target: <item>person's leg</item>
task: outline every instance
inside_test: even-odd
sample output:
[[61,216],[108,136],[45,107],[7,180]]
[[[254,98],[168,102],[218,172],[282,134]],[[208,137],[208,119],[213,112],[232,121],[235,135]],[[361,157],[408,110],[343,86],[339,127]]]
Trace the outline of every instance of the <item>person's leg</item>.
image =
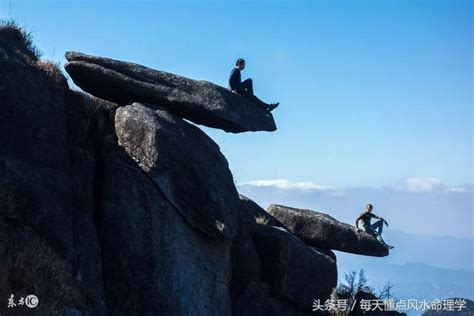
[[383,240],[381,236],[376,229],[376,223],[375,223],[368,226],[364,227],[366,232],[367,232],[372,235],[378,240],[382,243],[383,243]]
[[365,226],[364,228],[365,232],[366,232],[374,236],[378,235],[377,234],[375,230],[373,229],[372,225],[368,226]]
[[259,98],[254,95],[253,94],[250,98],[251,101],[256,104],[260,107],[265,110],[268,110],[269,105],[261,100]]
[[253,83],[252,79],[249,78],[245,80],[241,83],[243,89],[247,91],[249,94],[254,95],[253,87]]
[[376,237],[376,238],[384,247],[388,247],[388,246],[385,242],[380,234],[379,233]]
[[389,249],[395,248],[394,247],[387,244],[382,237],[383,227],[383,222],[382,220],[378,220],[378,221],[368,227],[368,228],[373,234],[376,238],[381,244],[383,246]]
[[376,221],[373,225],[372,223],[372,228],[377,231],[377,233],[381,235],[383,231],[383,221],[381,220]]
[[243,95],[262,108],[270,111],[277,107],[280,103],[275,103],[269,104],[261,100],[257,97],[255,96],[253,88],[253,83],[252,79],[249,78],[241,82],[241,90],[240,94]]
[[257,97],[246,90],[241,90],[243,91],[238,91],[241,95],[248,99],[252,102],[256,104],[262,108],[266,110],[268,109],[268,104],[264,102]]

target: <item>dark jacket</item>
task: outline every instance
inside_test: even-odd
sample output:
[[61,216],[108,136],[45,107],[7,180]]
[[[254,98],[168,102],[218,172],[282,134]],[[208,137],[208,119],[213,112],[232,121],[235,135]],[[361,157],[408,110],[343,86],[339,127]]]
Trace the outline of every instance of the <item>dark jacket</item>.
[[374,214],[370,212],[362,212],[360,215],[360,219],[362,220],[364,228],[365,227],[372,225],[370,224],[371,218],[375,218],[378,217]]
[[241,89],[241,74],[239,69],[235,67],[234,67],[231,72],[230,74],[229,81],[229,89],[237,91],[240,91]]

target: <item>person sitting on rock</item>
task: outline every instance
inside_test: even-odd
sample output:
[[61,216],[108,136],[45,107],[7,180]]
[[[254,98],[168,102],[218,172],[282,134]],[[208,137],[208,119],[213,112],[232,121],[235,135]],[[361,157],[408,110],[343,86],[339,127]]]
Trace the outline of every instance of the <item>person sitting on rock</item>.
[[[393,249],[394,247],[390,245],[386,244],[381,235],[383,230],[383,224],[385,223],[388,228],[388,223],[381,217],[372,213],[371,213],[373,208],[372,204],[367,204],[366,210],[357,217],[355,223],[357,233],[360,231],[358,224],[359,220],[362,220],[363,224],[364,230],[370,234],[376,237],[381,244],[388,249]],[[372,224],[371,224],[371,218],[375,218],[380,219]]]
[[241,58],[237,59],[235,67],[231,71],[229,79],[229,89],[235,93],[243,96],[264,109],[268,111],[271,111],[277,107],[280,104],[278,103],[267,104],[255,96],[253,92],[253,83],[251,78],[247,79],[242,82],[241,79],[241,72],[245,67],[245,60]]

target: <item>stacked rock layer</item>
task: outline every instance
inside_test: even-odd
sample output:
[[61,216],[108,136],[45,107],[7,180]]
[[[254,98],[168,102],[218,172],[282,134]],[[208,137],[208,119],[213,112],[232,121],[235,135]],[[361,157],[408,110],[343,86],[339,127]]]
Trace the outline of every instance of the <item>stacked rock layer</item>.
[[[266,211],[249,199],[237,193],[227,161],[216,143],[194,123],[234,133],[252,131],[275,131],[276,127],[272,115],[242,97],[209,82],[194,80],[131,63],[74,52],[66,52],[66,70],[77,85],[87,93],[71,90],[62,76],[58,82],[28,51],[6,32],[0,31],[0,226],[0,265],[6,273],[1,285],[10,293],[24,293],[35,289],[45,295],[40,298],[43,314],[102,315],[313,315],[312,304],[315,299],[327,300],[337,283],[336,257],[331,249],[375,256],[386,255],[369,235],[354,233],[350,228],[325,214],[273,205]],[[44,274],[31,280],[24,280],[19,262]],[[43,289],[48,281],[51,287]]]

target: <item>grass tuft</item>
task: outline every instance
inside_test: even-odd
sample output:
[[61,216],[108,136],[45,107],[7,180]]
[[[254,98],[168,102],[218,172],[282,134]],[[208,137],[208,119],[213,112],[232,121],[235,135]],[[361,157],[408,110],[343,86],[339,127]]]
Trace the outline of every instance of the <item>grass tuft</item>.
[[67,80],[61,70],[59,62],[54,63],[54,62],[43,60],[39,60],[35,62],[35,67],[41,71],[58,86],[61,87],[68,88]]
[[[12,294],[17,298],[33,294],[39,298],[40,303],[34,310],[40,315],[64,315],[64,307],[73,307],[80,310],[86,309],[86,300],[83,293],[76,285],[66,262],[58,256],[54,250],[37,236],[30,228],[17,228],[14,237],[0,233],[0,297],[6,300]],[[25,312],[29,309],[25,306],[20,306],[18,311]],[[0,306],[1,311],[7,306]],[[5,224],[0,223],[0,227]]]
[[36,61],[40,59],[41,53],[37,47],[33,43],[33,37],[31,33],[32,32],[28,32],[18,25],[16,21],[10,19],[8,20],[0,20],[0,35],[7,38],[15,43],[18,48],[26,52],[32,59]]
[[263,216],[255,216],[256,223],[259,224],[265,225],[269,222],[269,218],[267,218]]
[[0,296],[2,303],[0,307],[0,315],[28,315],[29,308],[25,306],[18,306],[13,310],[7,308],[6,300],[13,294],[16,299],[32,294],[38,296],[40,303],[34,310],[35,315],[64,315],[64,307],[73,307],[80,310],[87,309],[87,299],[84,293],[75,283],[69,263],[58,255],[55,250],[28,226],[21,224],[21,208],[23,208],[22,199],[15,195],[13,190],[5,188],[0,188]]

